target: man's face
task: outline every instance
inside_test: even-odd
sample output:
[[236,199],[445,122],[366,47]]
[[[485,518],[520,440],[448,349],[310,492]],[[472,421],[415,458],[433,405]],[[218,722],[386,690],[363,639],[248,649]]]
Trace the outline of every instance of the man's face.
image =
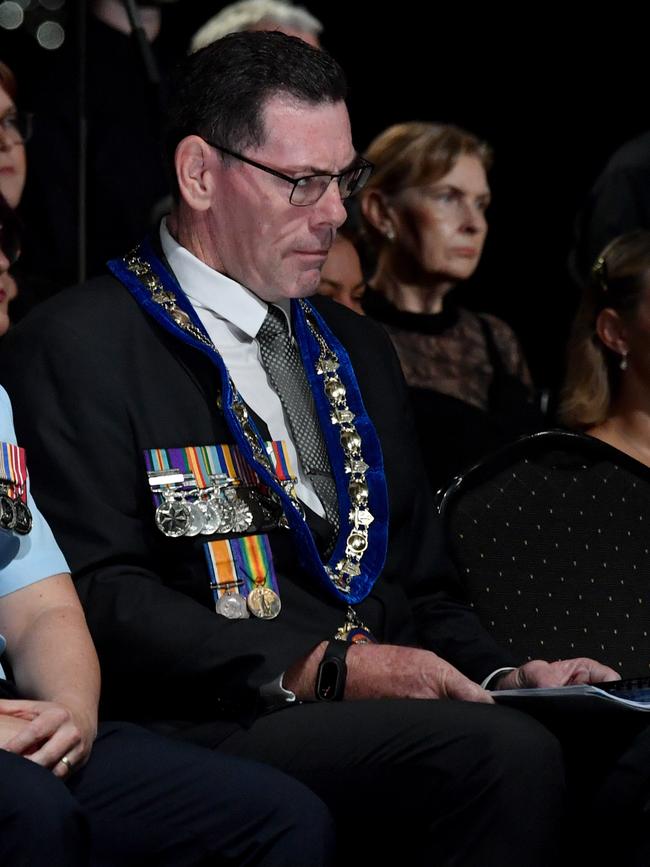
[[[208,222],[215,258],[214,267],[245,286],[266,301],[311,295],[316,291],[320,280],[320,272],[336,234],[336,230],[346,218],[336,181],[332,181],[321,198],[312,205],[296,206],[289,202],[292,187],[288,182],[232,158],[225,164],[221,164],[221,156],[216,150],[216,190]],[[298,102],[286,96],[275,96],[267,102],[263,115],[266,134],[265,144],[255,149],[245,149],[241,154],[293,178],[322,172],[337,173],[349,167],[355,159],[347,110],[343,102],[314,105]]]

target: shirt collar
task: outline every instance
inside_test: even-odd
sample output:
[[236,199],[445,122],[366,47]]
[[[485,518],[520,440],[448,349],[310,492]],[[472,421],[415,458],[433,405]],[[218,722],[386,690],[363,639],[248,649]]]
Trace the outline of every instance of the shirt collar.
[[[160,238],[163,252],[172,271],[195,309],[206,309],[219,318],[229,322],[251,339],[255,338],[265,318],[269,305],[247,288],[210,267],[177,242],[172,236],[167,226],[167,220],[163,219],[160,225]],[[276,304],[285,313],[291,329],[290,316],[290,303],[288,299],[283,299]]]

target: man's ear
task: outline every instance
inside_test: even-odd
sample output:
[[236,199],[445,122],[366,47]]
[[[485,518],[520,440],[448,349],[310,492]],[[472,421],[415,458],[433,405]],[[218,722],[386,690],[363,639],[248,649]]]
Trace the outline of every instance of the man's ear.
[[390,240],[394,239],[396,233],[395,224],[395,214],[393,208],[391,208],[382,192],[378,190],[370,190],[361,198],[361,208],[364,216],[371,225],[383,236]]
[[200,137],[196,135],[191,135],[182,139],[177,146],[175,153],[175,167],[180,195],[185,202],[194,210],[199,211],[207,210],[212,203],[215,187],[214,176],[215,162],[218,158],[214,150]]
[[602,343],[617,355],[626,356],[629,350],[627,338],[627,330],[623,321],[619,313],[611,308],[604,308],[599,314],[596,321],[596,331]]

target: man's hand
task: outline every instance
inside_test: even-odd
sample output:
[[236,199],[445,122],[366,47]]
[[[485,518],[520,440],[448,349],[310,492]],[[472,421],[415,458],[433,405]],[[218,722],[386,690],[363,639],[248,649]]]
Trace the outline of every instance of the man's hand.
[[513,689],[520,688],[555,687],[603,682],[616,680],[620,679],[620,675],[612,669],[594,660],[587,658],[578,658],[551,662],[540,660],[533,660],[508,673],[498,680],[495,689]]
[[[493,701],[490,695],[478,685],[467,678],[451,665],[430,651],[414,648],[370,643],[351,645],[347,655],[348,670],[344,699],[412,698],[425,699],[453,699],[489,703]],[[314,687],[318,665],[324,652],[327,643],[322,643],[308,657],[291,667],[285,674],[283,682],[285,687],[293,691],[299,699],[310,700],[314,698]]]
[[[55,776],[63,778],[70,773],[70,768],[81,767],[87,760],[96,734],[95,719],[86,719],[83,713],[72,706],[53,702],[18,700],[0,700],[0,737],[3,749],[25,757],[44,767],[51,769]],[[63,755],[67,758],[69,765],[61,761]],[[13,734],[11,730],[12,725],[7,717],[13,718]],[[4,737],[5,731],[10,737]]]

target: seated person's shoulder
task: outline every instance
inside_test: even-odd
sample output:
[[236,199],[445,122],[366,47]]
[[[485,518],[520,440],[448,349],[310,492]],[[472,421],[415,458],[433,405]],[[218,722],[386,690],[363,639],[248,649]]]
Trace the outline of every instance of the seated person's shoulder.
[[619,171],[640,170],[650,171],[650,131],[646,131],[640,135],[624,143],[611,157],[607,165],[603,174],[606,175]]
[[371,341],[376,341],[378,347],[386,344],[391,345],[390,339],[384,327],[378,322],[366,316],[360,315],[347,307],[327,297],[317,294],[310,299],[313,305],[337,337],[345,344],[347,338],[358,339],[362,338]]
[[127,313],[136,304],[129,293],[109,274],[75,286],[62,290],[31,309],[27,316],[11,329],[0,344],[2,354],[38,345],[56,345],[72,339],[79,341],[85,339],[100,342],[105,337],[114,339],[117,322],[123,325],[128,318]]

